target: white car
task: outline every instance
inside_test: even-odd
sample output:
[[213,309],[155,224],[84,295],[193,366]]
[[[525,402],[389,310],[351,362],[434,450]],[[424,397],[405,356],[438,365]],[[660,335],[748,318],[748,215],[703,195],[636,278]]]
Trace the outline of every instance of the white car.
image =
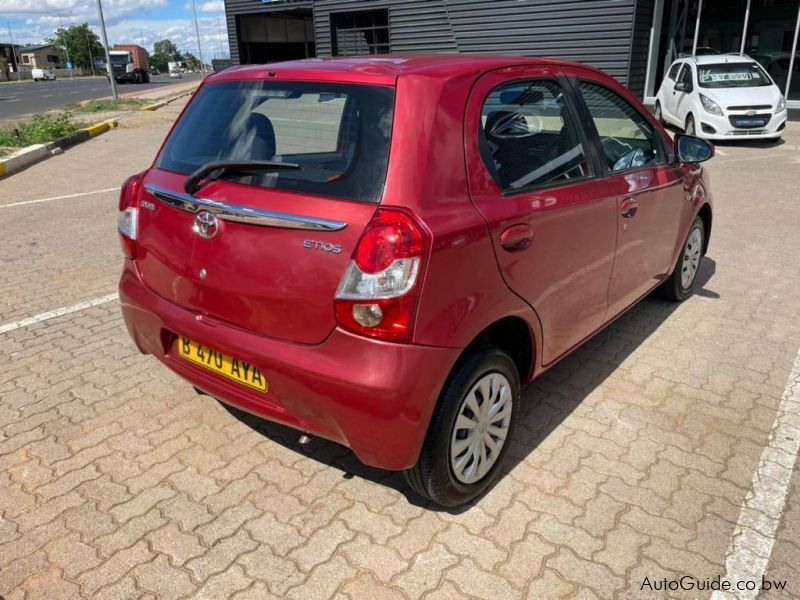
[[47,80],[55,80],[56,76],[53,70],[48,68],[33,68],[31,71],[32,78],[34,81]]
[[753,139],[779,140],[786,126],[787,116],[786,101],[777,85],[756,61],[746,56],[734,55],[705,55],[678,59],[671,66],[656,95],[655,115],[662,123],[666,122],[684,129],[686,133],[710,140]]

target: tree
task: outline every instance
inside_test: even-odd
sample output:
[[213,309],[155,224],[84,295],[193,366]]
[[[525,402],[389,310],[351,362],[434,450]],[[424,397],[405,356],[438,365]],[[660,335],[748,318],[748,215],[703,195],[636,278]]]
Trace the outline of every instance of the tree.
[[164,39],[155,43],[153,50],[153,55],[163,55],[167,57],[167,61],[179,61],[183,60],[180,52],[175,44],[168,39]]
[[201,64],[198,58],[197,58],[192,54],[188,52],[183,54],[183,59],[186,64],[186,68],[190,70],[194,70],[200,68]]
[[103,59],[106,54],[97,37],[86,22],[81,25],[72,25],[65,29],[60,27],[53,38],[47,39],[48,43],[53,45],[59,53],[64,54],[66,41],[66,47],[71,61],[75,67],[91,68],[93,59]]
[[167,72],[168,68],[168,62],[170,62],[170,57],[164,54],[155,53],[150,56],[149,63],[151,67],[157,70],[162,73]]

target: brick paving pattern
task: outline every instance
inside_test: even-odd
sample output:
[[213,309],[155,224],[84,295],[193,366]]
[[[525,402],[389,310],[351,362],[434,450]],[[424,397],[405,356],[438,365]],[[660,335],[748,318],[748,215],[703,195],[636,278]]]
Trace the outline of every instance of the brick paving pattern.
[[[639,590],[644,578],[714,577],[724,572],[725,555],[800,343],[800,256],[797,233],[800,229],[800,127],[792,123],[782,146],[726,146],[708,166],[717,204],[711,248],[701,267],[701,292],[680,306],[648,298],[529,388],[504,478],[476,505],[450,513],[425,505],[409,491],[400,475],[364,468],[346,448],[319,440],[300,447],[296,432],[227,410],[134,349],[113,302],[0,334],[0,594],[4,599],[63,598],[457,598],[654,597]],[[114,292],[121,261],[115,232],[116,196],[114,192],[9,208],[2,204],[117,186],[129,174],[148,165],[179,107],[179,102],[0,183],[0,324]],[[795,471],[767,576],[789,579],[787,592],[769,594],[770,599],[800,596],[800,477]]]

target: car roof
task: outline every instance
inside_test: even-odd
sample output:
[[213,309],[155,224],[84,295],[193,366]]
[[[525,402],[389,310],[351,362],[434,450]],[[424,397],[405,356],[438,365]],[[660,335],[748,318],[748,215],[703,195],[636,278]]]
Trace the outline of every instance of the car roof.
[[752,63],[756,61],[747,55],[741,55],[731,53],[733,54],[718,54],[702,55],[681,57],[675,62],[685,61],[689,61],[699,65],[713,64],[730,63]]
[[565,60],[535,57],[459,54],[389,54],[379,55],[343,57],[323,57],[266,64],[233,66],[218,74],[209,77],[208,81],[216,81],[273,78],[342,81],[379,83],[393,85],[399,77],[407,75],[421,75],[447,79],[471,73],[479,73],[516,65],[573,66],[595,70],[588,66]]

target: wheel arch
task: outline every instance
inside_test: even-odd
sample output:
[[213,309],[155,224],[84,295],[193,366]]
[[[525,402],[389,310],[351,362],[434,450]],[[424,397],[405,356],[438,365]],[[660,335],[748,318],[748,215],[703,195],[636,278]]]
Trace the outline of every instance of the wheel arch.
[[531,380],[534,372],[534,361],[536,354],[535,336],[530,326],[524,319],[518,316],[507,316],[497,320],[479,332],[464,349],[454,364],[452,371],[459,365],[479,351],[489,347],[495,347],[506,352],[515,363],[521,383],[525,383]]

